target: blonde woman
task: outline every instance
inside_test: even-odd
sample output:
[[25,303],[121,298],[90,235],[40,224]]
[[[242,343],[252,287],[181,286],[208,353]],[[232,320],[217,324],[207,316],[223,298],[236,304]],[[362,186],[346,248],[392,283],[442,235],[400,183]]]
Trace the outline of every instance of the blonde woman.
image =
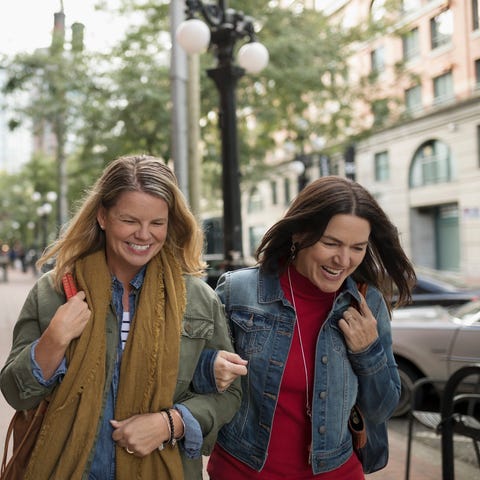
[[[127,156],[110,163],[85,199],[63,235],[41,258],[40,265],[54,259],[55,268],[41,277],[31,291],[15,325],[12,349],[0,376],[1,390],[14,409],[32,409],[45,397],[50,397],[49,407],[26,473],[25,479],[165,479],[202,479],[201,454],[209,454],[214,445],[218,429],[231,418],[239,406],[240,392],[238,384],[232,384],[225,393],[198,394],[193,390],[192,383],[200,355],[213,362],[213,353],[219,349],[232,350],[222,305],[212,289],[200,278],[205,267],[201,259],[203,236],[179,189],[173,172],[158,159],[150,156]],[[67,272],[73,272],[79,292],[66,302],[61,278]]]

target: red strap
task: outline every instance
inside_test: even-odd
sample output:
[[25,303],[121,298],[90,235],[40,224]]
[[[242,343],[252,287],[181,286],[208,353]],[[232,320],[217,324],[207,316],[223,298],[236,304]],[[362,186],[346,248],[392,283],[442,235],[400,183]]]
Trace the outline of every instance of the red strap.
[[77,290],[76,286],[72,273],[68,272],[70,273],[67,273],[63,276],[62,281],[66,296],[67,300],[69,299],[76,294],[78,290]]

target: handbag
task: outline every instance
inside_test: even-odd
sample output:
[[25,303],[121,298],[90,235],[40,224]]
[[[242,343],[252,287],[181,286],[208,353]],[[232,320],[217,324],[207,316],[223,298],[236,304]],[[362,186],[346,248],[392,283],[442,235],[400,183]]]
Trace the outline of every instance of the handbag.
[[364,473],[369,474],[382,469],[387,465],[389,452],[388,443],[388,435],[386,423],[374,424],[366,421],[357,404],[355,404],[351,411],[348,424],[352,437],[352,445],[358,457],[361,462]]
[[[44,416],[48,406],[48,400],[43,399],[35,409],[16,411],[11,420],[6,435],[1,471],[0,480],[20,480],[24,478],[26,469],[43,421]],[[13,449],[11,458],[7,463],[8,453],[8,448],[13,434]]]
[[[49,401],[45,397],[36,408],[29,410],[22,410],[16,411],[11,420],[6,435],[2,462],[0,474],[0,480],[23,480],[28,463],[42,425],[44,417],[48,407]],[[72,275],[68,272],[62,279],[62,281],[67,299],[76,294],[77,290]],[[7,461],[9,446],[13,435],[13,445],[12,456]]]
[[[362,464],[363,472],[369,474],[382,469],[387,465],[389,451],[387,426],[385,422],[379,424],[375,424],[366,420],[357,404],[355,404],[351,411],[348,424],[352,437],[352,445],[358,457]],[[367,284],[357,284],[358,288],[361,293],[365,298],[368,286]],[[358,309],[358,305],[354,306]]]

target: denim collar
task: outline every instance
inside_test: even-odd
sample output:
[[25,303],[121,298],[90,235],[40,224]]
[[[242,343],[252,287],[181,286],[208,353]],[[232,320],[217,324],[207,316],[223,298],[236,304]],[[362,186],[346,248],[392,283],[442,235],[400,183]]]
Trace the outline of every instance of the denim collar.
[[[280,301],[287,305],[290,305],[284,295],[280,284],[278,272],[273,273],[262,270],[261,267],[257,267],[259,276],[258,283],[258,299],[259,303],[272,303],[278,301]],[[336,298],[335,304],[351,303],[351,297],[355,297],[355,300],[360,301],[360,295],[355,281],[350,276],[347,277]]]
[[[145,264],[130,282],[130,285],[136,290],[140,289],[143,284],[145,276],[146,270],[146,266]],[[112,282],[115,284],[117,281],[120,285],[121,283],[115,275],[112,276]]]

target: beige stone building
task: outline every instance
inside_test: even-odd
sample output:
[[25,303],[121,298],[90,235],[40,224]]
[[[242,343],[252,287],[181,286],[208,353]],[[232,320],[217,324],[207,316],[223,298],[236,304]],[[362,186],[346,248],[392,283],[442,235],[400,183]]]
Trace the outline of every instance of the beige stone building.
[[[400,36],[377,39],[359,53],[363,59],[370,59],[369,68],[379,70],[379,81],[384,74],[386,88],[396,88],[395,94],[402,100],[399,119],[389,127],[379,129],[367,139],[356,146],[356,179],[371,190],[399,228],[405,248],[416,264],[438,270],[457,273],[468,282],[480,283],[480,49],[479,0],[437,1],[412,0],[403,2],[404,9],[396,26],[402,31]],[[389,73],[399,61],[405,61],[406,70],[416,75],[389,85]],[[372,121],[375,122],[375,108],[372,108]]]
[[[480,284],[480,0],[403,0],[401,11],[395,19],[392,35],[374,38],[368,45],[360,45],[352,62],[352,79],[373,73],[377,75],[378,88],[368,105],[358,105],[359,116],[375,129],[368,139],[356,144],[354,160],[356,179],[373,193],[399,229],[404,247],[416,265],[445,272],[473,284]],[[264,231],[282,215],[290,200],[298,191],[296,181],[298,174],[283,166],[281,171],[268,182],[261,182],[242,196],[244,250],[247,256],[251,254]],[[384,12],[385,0],[334,0],[315,7],[328,9],[329,14],[345,22],[358,21],[368,15],[380,20]],[[316,178],[325,172],[321,164],[321,156],[317,154],[307,172],[309,180]],[[344,158],[336,158],[328,173],[341,174],[350,173]],[[395,73],[395,66],[402,61],[407,74],[399,78]],[[381,98],[385,95],[396,97],[398,102],[387,104]]]

